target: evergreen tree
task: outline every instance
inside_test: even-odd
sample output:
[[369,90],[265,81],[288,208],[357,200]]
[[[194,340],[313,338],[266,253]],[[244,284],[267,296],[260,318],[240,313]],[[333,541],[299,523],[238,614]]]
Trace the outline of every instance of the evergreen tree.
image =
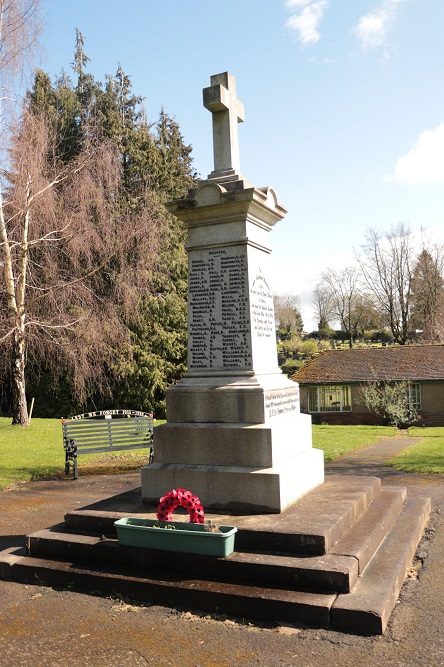
[[35,75],[32,89],[28,94],[28,104],[31,110],[43,112],[49,129],[53,132],[57,140],[56,144],[57,158],[60,164],[68,164],[78,155],[81,149],[81,132],[78,121],[78,97],[68,76],[63,71],[53,87],[48,74],[37,68]]
[[[186,356],[186,325],[187,265],[185,249],[185,233],[179,222],[166,211],[163,202],[182,197],[193,184],[195,175],[192,169],[191,147],[185,144],[177,122],[162,109],[155,125],[148,124],[142,104],[142,98],[133,93],[130,78],[119,64],[115,76],[107,76],[104,87],[85,71],[89,61],[82,34],[77,29],[73,68],[76,79],[75,83],[64,73],[52,84],[48,75],[41,71],[36,72],[33,88],[28,96],[29,108],[42,111],[56,138],[57,160],[62,164],[68,164],[79,156],[87,140],[99,146],[101,141],[112,142],[116,147],[122,176],[116,185],[113,201],[115,214],[142,220],[151,219],[152,231],[146,230],[148,242],[152,239],[152,248],[144,259],[137,244],[127,251],[140,272],[141,281],[131,287],[127,265],[116,255],[95,277],[105,299],[112,293],[118,295],[115,314],[128,330],[125,342],[109,350],[108,359],[104,359],[104,371],[109,377],[108,394],[101,389],[98,393],[89,385],[89,399],[82,398],[84,408],[114,405],[144,409],[150,408],[162,415],[166,387],[179,379],[185,370]],[[52,384],[52,393],[60,395],[66,409],[66,382],[71,382],[68,368],[59,367],[58,376],[48,374],[44,369],[44,358],[33,358],[33,371],[30,376],[32,395],[38,396],[40,381],[47,397],[48,383]],[[78,398],[73,394],[73,410],[78,409]],[[40,404],[37,399],[35,415]]]
[[75,74],[77,74],[77,83],[75,89],[78,101],[77,118],[78,124],[81,130],[87,125],[91,124],[94,118],[95,103],[98,95],[100,95],[101,85],[95,82],[93,75],[86,73],[86,67],[90,60],[84,50],[84,41],[83,36],[79,29],[76,29],[76,42],[74,58],[72,65]]
[[412,282],[412,307],[411,326],[422,331],[422,338],[428,342],[439,340],[442,327],[442,322],[444,299],[443,260],[441,248],[436,248],[433,255],[429,250],[423,248],[414,268]]
[[192,160],[191,156],[192,146],[185,146],[178,123],[164,111],[162,107],[156,127],[157,133],[156,145],[159,151],[160,165],[156,187],[166,201],[177,199],[185,196],[187,189],[192,187],[196,176],[192,171]]

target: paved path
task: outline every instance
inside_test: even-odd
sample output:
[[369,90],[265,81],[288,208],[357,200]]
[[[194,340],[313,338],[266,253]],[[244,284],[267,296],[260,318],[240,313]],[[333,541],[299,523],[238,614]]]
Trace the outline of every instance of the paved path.
[[365,474],[372,475],[376,474],[383,477],[398,474],[395,470],[385,464],[410,446],[420,442],[422,438],[411,438],[407,436],[397,436],[395,437],[387,437],[374,444],[352,452],[327,464],[325,469],[336,474]]
[[325,465],[325,474],[360,474],[380,477],[383,485],[402,485],[408,487],[410,496],[429,496],[432,500],[432,506],[436,509],[442,506],[444,499],[444,475],[434,474],[412,474],[397,470],[387,465],[387,462],[412,445],[420,442],[422,438],[415,438],[406,436],[386,437],[375,444],[350,453]]
[[[434,509],[429,528],[418,552],[424,563],[417,579],[414,571],[404,587],[384,638],[358,637],[331,631],[267,626],[229,619],[154,606],[131,606],[122,601],[51,589],[35,585],[28,586],[0,581],[0,667],[165,667],[333,667],[444,667],[444,635],[442,631],[444,609],[444,475],[410,475],[396,472],[383,464],[414,440],[397,437],[383,441],[327,465],[325,473],[368,474],[381,476],[384,484],[406,484],[411,495],[432,495]],[[85,476],[74,482],[64,479],[33,482],[6,493],[0,493],[0,547],[23,544],[26,534],[62,521],[65,512],[138,487],[140,483],[140,473],[128,473],[123,475]]]

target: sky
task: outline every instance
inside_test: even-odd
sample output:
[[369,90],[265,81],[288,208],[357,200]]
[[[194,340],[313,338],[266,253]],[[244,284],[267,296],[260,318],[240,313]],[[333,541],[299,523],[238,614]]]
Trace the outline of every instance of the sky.
[[288,214],[271,232],[274,292],[300,295],[305,330],[316,328],[310,296],[326,267],[340,269],[351,264],[369,228],[388,230],[400,222],[408,224],[418,237],[425,228],[431,240],[444,241],[444,0],[164,0],[43,0],[45,16],[41,67],[50,74],[71,73],[76,27],[82,32],[89,61],[88,69],[99,81],[116,72],[119,62],[132,81],[134,93],[143,96],[148,119],[155,122],[162,107],[179,122],[185,142],[193,146],[194,167],[203,179],[213,170],[211,114],[202,106],[202,89],[210,85],[210,76],[228,70],[237,80],[237,95],[245,109],[245,122],[239,125],[240,165],[243,176],[257,187],[272,186]]

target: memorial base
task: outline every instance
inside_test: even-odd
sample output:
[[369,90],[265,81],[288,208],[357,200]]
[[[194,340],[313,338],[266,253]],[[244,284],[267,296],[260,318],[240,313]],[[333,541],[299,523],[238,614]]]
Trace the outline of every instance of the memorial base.
[[298,414],[292,417],[276,419],[273,424],[217,423],[168,423],[156,427],[156,462],[167,464],[206,465],[211,466],[245,466],[251,468],[269,468],[280,465],[311,447],[312,439],[310,415]]
[[187,488],[198,496],[205,509],[216,509],[238,513],[279,513],[324,481],[323,451],[312,448],[311,416],[299,413],[299,387],[279,372],[259,375],[198,377],[188,375],[167,391],[167,423],[156,427],[154,442],[154,464],[142,468],[142,497],[144,503],[155,503],[173,488]]
[[323,451],[310,448],[286,460],[283,464],[269,468],[258,468],[243,466],[217,466],[155,463],[141,469],[142,487],[142,499],[144,503],[154,503],[169,490],[179,487],[187,488],[197,495],[205,509],[218,509],[236,513],[280,513],[301,497],[324,481]]

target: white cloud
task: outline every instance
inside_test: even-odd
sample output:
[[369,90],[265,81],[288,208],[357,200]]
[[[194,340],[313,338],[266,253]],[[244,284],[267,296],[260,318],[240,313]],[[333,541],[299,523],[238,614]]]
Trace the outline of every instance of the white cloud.
[[294,12],[286,22],[286,26],[293,30],[297,33],[299,40],[304,44],[312,44],[317,42],[320,38],[320,34],[318,28],[320,22],[328,5],[329,0],[287,0],[286,5]]
[[303,7],[311,3],[313,1],[311,0],[286,0],[285,4],[290,9]]
[[420,135],[417,141],[410,151],[405,155],[400,157],[397,161],[395,169],[395,179],[399,182],[408,184],[431,183],[444,183],[444,122],[433,130],[426,129]]
[[405,0],[381,0],[379,6],[369,12],[365,15],[361,17],[357,25],[353,30],[359,39],[364,50],[368,50],[382,46],[385,42],[387,38],[390,26],[395,22],[399,8],[404,4]]

